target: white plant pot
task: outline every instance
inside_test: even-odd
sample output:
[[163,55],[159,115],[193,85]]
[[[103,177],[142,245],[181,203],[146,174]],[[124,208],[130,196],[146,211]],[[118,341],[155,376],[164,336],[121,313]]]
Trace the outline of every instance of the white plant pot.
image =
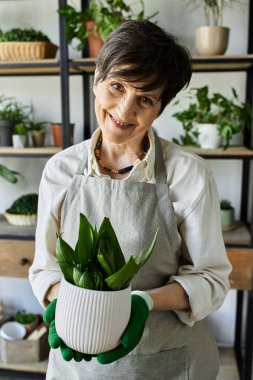
[[198,27],[195,31],[195,46],[198,54],[203,55],[217,55],[225,53],[228,45],[229,33],[229,28],[221,26],[204,26]]
[[19,134],[15,135],[16,134],[12,135],[12,140],[14,149],[15,148],[24,148],[26,145],[26,135],[17,135]]
[[221,144],[221,137],[218,132],[218,125],[216,124],[210,124],[206,123],[208,124],[198,124],[197,123],[196,128],[199,134],[198,138],[198,142],[201,148],[206,149],[213,149],[218,148]]
[[116,347],[120,344],[120,338],[128,323],[131,311],[131,287],[117,291],[98,291],[81,288],[71,284],[62,278],[60,285],[57,302],[55,321],[57,332],[66,345],[71,348],[80,352],[90,354],[96,354],[110,350]]

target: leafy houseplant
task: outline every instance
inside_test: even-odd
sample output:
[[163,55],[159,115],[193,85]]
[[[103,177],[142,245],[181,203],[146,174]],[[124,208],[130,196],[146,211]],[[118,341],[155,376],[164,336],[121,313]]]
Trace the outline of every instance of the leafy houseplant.
[[223,230],[227,230],[233,228],[235,225],[235,213],[234,208],[229,200],[225,199],[222,199],[220,202],[221,216],[222,228]]
[[30,193],[20,197],[14,201],[10,208],[5,211],[4,215],[10,224],[17,225],[36,225],[37,215],[38,199],[38,195],[34,193]]
[[14,129],[12,137],[13,147],[16,148],[23,148],[26,146],[27,136],[27,129],[24,123],[21,122],[14,125]]
[[113,228],[108,218],[105,217],[98,232],[95,226],[94,230],[86,217],[80,213],[80,220],[78,240],[74,250],[58,234],[56,246],[56,257],[62,271],[66,280],[72,284],[84,288],[96,290],[120,290],[128,287],[132,278],[146,262],[150,256],[154,248],[157,237],[158,230],[149,248],[138,253],[135,258],[131,257],[125,264],[125,259]]
[[28,334],[32,331],[37,327],[39,323],[39,319],[38,315],[30,312],[28,312],[25,310],[18,310],[15,315],[14,318],[15,321],[19,323],[23,324],[26,329],[26,334]]
[[47,58],[54,58],[57,51],[58,47],[51,42],[47,35],[40,31],[32,28],[13,28],[4,32],[0,28],[0,60],[4,61],[8,60],[12,61],[19,60],[33,60]]
[[[144,12],[144,0],[138,0],[137,2],[141,9],[137,15],[130,6],[123,0],[91,0],[88,6],[82,12],[69,5],[64,6],[59,8],[58,12],[66,18],[66,33],[69,44],[76,38],[78,41],[77,50],[82,50],[85,42],[93,31],[95,35],[99,34],[103,42],[107,39],[108,35],[124,20],[137,19],[150,19],[156,16],[158,12],[148,17],[145,17]],[[86,23],[93,20],[94,24],[92,31],[90,31],[86,24]]]
[[[57,302],[55,321],[58,334],[68,346],[80,352],[89,353],[97,353],[107,351],[119,345],[119,339],[129,320],[131,308],[131,292],[130,283],[133,277],[149,258],[155,246],[158,229],[149,248],[142,250],[135,257],[131,256],[126,262],[116,235],[109,219],[105,217],[99,229],[93,228],[85,216],[80,213],[80,219],[78,239],[74,250],[58,234],[56,245],[56,257],[64,276],[61,281]],[[86,339],[80,339],[80,330]],[[86,315],[85,319],[79,316]]]
[[12,146],[12,138],[13,130],[15,123],[25,123],[29,117],[30,111],[30,106],[25,106],[12,97],[7,97],[3,95],[0,95],[0,146]]
[[[174,139],[172,140],[179,144],[199,145],[199,136],[201,132],[201,124],[216,124],[218,133],[225,141],[224,150],[229,146],[231,138],[236,134],[240,132],[246,127],[251,127],[252,113],[250,105],[247,103],[239,102],[237,93],[233,87],[232,90],[232,98],[230,99],[219,93],[214,93],[210,96],[208,86],[198,88],[194,88],[189,91],[189,97],[191,101],[187,108],[173,114],[176,119],[181,122],[184,130],[184,134],[180,136],[180,140]],[[178,104],[179,102],[174,103]]]

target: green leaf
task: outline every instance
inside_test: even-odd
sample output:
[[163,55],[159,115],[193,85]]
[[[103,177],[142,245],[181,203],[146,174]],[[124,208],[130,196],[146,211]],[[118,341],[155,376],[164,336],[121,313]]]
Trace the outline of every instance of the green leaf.
[[56,255],[57,261],[64,261],[69,264],[78,264],[78,259],[76,256],[75,252],[70,245],[63,240],[60,235],[57,235],[56,244]]
[[75,285],[78,286],[80,281],[80,279],[83,273],[81,270],[76,267],[74,267],[73,270],[73,280]]
[[59,265],[63,274],[65,279],[70,283],[74,285],[75,283],[74,284],[73,274],[74,264],[70,263],[66,261],[60,260],[57,261],[57,262]]
[[13,184],[17,182],[17,178],[16,176],[20,174],[17,172],[15,172],[9,169],[5,166],[0,164],[0,176],[1,176],[6,180],[11,183],[13,183]]
[[97,258],[100,265],[102,269],[106,276],[108,276],[112,275],[115,271],[113,271],[106,257],[100,252],[97,254]]
[[139,269],[145,264],[151,255],[154,249],[157,238],[158,233],[159,229],[159,227],[156,232],[152,242],[149,248],[144,250],[140,251],[136,257],[134,258],[136,263],[137,264]]
[[98,234],[99,234],[100,244],[100,248],[103,252],[103,254],[107,254],[108,259],[110,263],[110,266],[116,269],[113,271],[120,269],[125,263],[125,259],[119,243],[115,232],[108,217],[105,217],[100,227]]
[[94,289],[94,286],[89,272],[87,268],[84,273],[81,275],[78,286],[83,288],[90,289]]
[[111,290],[119,290],[124,288],[128,286],[130,282],[133,277],[138,271],[138,266],[135,261],[133,257],[131,256],[130,258],[124,266],[116,272],[110,276],[105,279],[105,281],[108,286]]
[[80,214],[80,220],[78,238],[75,249],[76,255],[78,259],[78,263],[82,264],[83,266],[87,265],[92,256],[93,244],[93,229],[86,216],[81,213]]

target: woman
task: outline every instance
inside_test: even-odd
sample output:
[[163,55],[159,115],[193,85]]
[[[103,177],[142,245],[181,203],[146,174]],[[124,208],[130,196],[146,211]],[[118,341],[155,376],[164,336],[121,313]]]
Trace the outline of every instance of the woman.
[[42,305],[46,306],[57,297],[59,284],[62,275],[55,259],[55,247],[56,233],[64,231],[64,239],[74,247],[79,222],[77,215],[84,213],[93,224],[99,225],[105,215],[109,217],[119,239],[123,252],[134,252],[146,245],[148,237],[153,236],[158,224],[160,228],[159,236],[154,253],[134,280],[132,284],[147,311],[143,324],[145,329],[127,353],[120,350],[120,356],[103,354],[89,362],[64,361],[59,349],[51,350],[47,375],[47,379],[76,379],[95,380],[130,379],[215,380],[218,370],[218,353],[215,339],[203,321],[204,317],[220,307],[229,288],[228,276],[231,270],[226,254],[221,231],[218,195],[213,177],[204,160],[157,136],[151,127],[153,122],[181,89],[188,85],[191,77],[191,63],[187,50],[176,42],[174,38],[149,21],[125,21],[111,34],[98,56],[94,82],[95,110],[99,126],[91,139],[64,150],[49,160],[44,170],[40,187],[35,259],[30,271],[30,280],[35,294]]

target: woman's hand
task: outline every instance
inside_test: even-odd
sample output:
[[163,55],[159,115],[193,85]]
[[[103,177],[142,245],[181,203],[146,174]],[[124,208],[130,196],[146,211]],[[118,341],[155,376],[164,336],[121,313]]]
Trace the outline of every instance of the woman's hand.
[[50,287],[47,292],[45,298],[45,304],[46,306],[52,301],[58,297],[59,288],[60,284],[60,282],[57,283],[51,286]]

